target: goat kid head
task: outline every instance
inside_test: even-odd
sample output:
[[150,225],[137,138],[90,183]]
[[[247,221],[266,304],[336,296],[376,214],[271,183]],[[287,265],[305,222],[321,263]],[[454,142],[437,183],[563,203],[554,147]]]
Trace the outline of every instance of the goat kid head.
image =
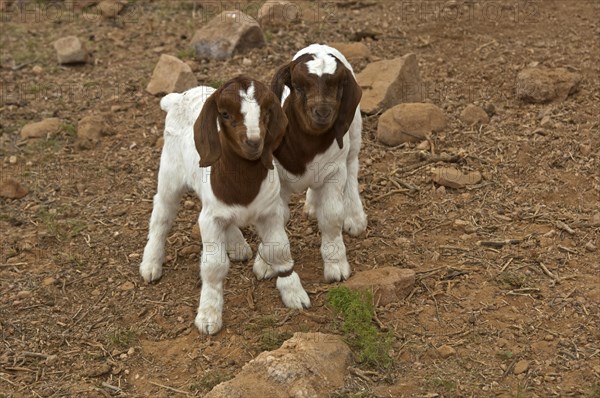
[[200,156],[200,167],[208,167],[220,160],[223,150],[231,151],[240,157],[251,161],[260,160],[266,169],[273,169],[273,152],[280,144],[286,129],[288,121],[280,106],[280,102],[268,88],[259,81],[243,76],[239,76],[225,83],[207,99],[194,125],[194,139],[196,148]]
[[289,105],[294,113],[298,116],[304,131],[309,134],[320,135],[333,130],[335,137],[340,148],[343,146],[343,138],[352,123],[356,110],[362,96],[362,91],[350,70],[337,58],[331,54],[324,52],[314,54],[310,53],[302,55],[295,60],[279,68],[272,79],[271,88],[277,97],[281,98],[284,86],[290,87]]

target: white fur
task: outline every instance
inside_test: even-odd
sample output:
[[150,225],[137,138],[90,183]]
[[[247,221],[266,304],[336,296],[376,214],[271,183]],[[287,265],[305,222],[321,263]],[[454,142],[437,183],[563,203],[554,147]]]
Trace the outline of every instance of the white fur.
[[[358,156],[361,144],[362,119],[359,106],[358,106],[348,132],[344,137],[342,150],[336,141],[323,153],[316,156],[307,166],[307,171],[301,176],[296,176],[289,173],[277,162],[281,183],[281,197],[285,207],[287,221],[289,214],[288,204],[291,194],[307,190],[305,205],[305,212],[317,218],[322,237],[321,252],[324,263],[324,276],[327,281],[339,281],[349,277],[351,269],[346,256],[346,251],[342,236],[342,230],[356,237],[366,230],[367,218],[363,208],[358,188]],[[321,65],[326,65],[332,54],[337,58],[354,74],[351,66],[347,60],[338,50],[325,45],[313,44],[299,51],[294,57],[294,60],[305,54],[315,54],[315,60],[321,60]],[[289,93],[289,89],[285,86],[281,101],[283,105]],[[313,73],[319,74],[314,63]],[[319,71],[327,73],[328,68],[323,68]],[[266,275],[270,272],[261,269]]]
[[[158,185],[151,217],[148,238],[139,272],[147,283],[161,278],[166,237],[176,214],[182,194],[189,189],[194,190],[203,203],[199,219],[203,247],[200,265],[202,283],[201,296],[195,324],[202,333],[213,334],[222,328],[223,286],[231,260],[246,260],[252,256],[252,252],[241,233],[238,227],[253,223],[262,241],[254,268],[266,265],[277,272],[290,270],[293,266],[288,240],[284,227],[284,209],[280,200],[280,183],[277,170],[269,170],[257,196],[248,206],[227,205],[215,197],[210,180],[211,167],[203,168],[198,167],[200,158],[194,146],[193,126],[205,101],[215,90],[209,87],[197,87],[180,94],[175,93],[165,96],[161,101],[161,108],[167,112],[165,124],[164,143],[158,175]],[[303,288],[299,278],[291,280],[287,277],[278,285],[284,304],[293,308],[310,307],[310,301]],[[273,249],[268,251],[262,250],[265,245]]]
[[260,108],[256,100],[254,83],[252,83],[246,91],[240,90],[239,93],[241,100],[241,112],[244,117],[244,123],[247,129],[247,137],[251,140],[256,140],[260,139],[260,130],[259,126],[260,116]]

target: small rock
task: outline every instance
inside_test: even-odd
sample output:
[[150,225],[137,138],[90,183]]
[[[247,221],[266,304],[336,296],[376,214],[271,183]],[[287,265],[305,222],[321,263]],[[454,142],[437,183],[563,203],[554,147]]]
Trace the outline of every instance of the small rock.
[[122,11],[127,1],[111,0],[104,0],[99,3],[96,8],[101,16],[108,19],[113,19],[117,18],[118,14]]
[[124,291],[128,291],[134,289],[135,287],[134,283],[130,281],[127,281],[125,282],[119,286],[119,289]]
[[107,363],[103,363],[95,366],[93,366],[86,371],[85,376],[90,377],[99,377],[107,374],[111,372],[111,370],[112,366]]
[[195,202],[190,200],[185,200],[184,203],[184,208],[188,210],[194,209],[195,207]]
[[585,244],[585,249],[590,252],[595,252],[597,249],[597,247],[590,241]]
[[370,59],[369,58],[371,54],[369,49],[364,43],[358,42],[347,43],[339,42],[335,42],[333,43],[329,43],[330,46],[336,49],[342,53],[350,62],[354,62],[366,59]]
[[245,66],[251,66],[253,63],[251,59],[247,58],[244,57],[242,60],[242,65]]
[[552,119],[551,118],[549,115],[547,115],[543,117],[540,123],[540,126],[543,127],[544,127],[550,123]]
[[32,73],[38,75],[42,73],[43,73],[44,69],[39,65],[36,65],[32,67]]
[[17,298],[19,299],[23,299],[31,297],[32,293],[31,291],[25,290],[17,293]]
[[157,139],[154,146],[158,149],[161,150],[164,145],[164,137],[162,136],[158,138]]
[[415,102],[423,101],[422,84],[417,59],[415,54],[411,53],[402,57],[389,60],[382,60],[368,64],[365,69],[356,75],[356,79],[363,92],[362,98],[360,104],[361,111],[367,114],[372,114],[389,108],[400,103]]
[[480,107],[473,104],[470,104],[461,112],[460,117],[463,122],[468,125],[483,124],[489,124],[489,117],[485,110]]
[[452,347],[448,345],[443,345],[439,347],[438,346],[437,351],[440,356],[445,359],[456,354],[456,350]]
[[591,225],[596,227],[600,226],[600,212],[598,212],[594,214],[591,219]]
[[552,341],[554,340],[554,336],[552,334],[548,334],[544,336],[544,340],[547,341]]
[[46,138],[50,138],[57,134],[60,130],[62,124],[60,119],[56,118],[48,118],[38,122],[30,123],[24,126],[21,130],[20,135],[22,139],[31,139]]
[[146,88],[149,93],[153,95],[160,95],[175,92],[182,92],[198,85],[198,83],[189,65],[175,57],[167,54],[162,54],[153,72],[151,79]]
[[415,279],[415,273],[413,270],[394,267],[383,267],[357,273],[343,284],[352,289],[372,289],[374,294],[374,301],[382,306],[401,300],[408,296],[414,287]]
[[238,10],[233,11],[224,11],[209,22],[195,33],[191,41],[193,47],[197,58],[206,59],[224,60],[231,58],[234,54],[243,53],[253,48],[263,47],[265,44],[264,36],[259,24],[254,19]]
[[42,286],[48,286],[53,285],[56,281],[56,279],[52,277],[47,277],[43,279],[41,283]]
[[387,145],[394,146],[406,142],[418,142],[424,140],[429,133],[443,130],[447,124],[447,120],[443,111],[435,105],[427,103],[408,103],[397,105],[383,113],[378,120],[377,131],[377,138],[383,143]]
[[18,159],[17,160],[17,156],[13,155],[9,157],[9,164],[13,164],[13,165],[17,163]]
[[84,63],[87,61],[88,55],[87,51],[77,36],[68,36],[56,40],[53,44],[57,54],[58,64],[71,64]]
[[[103,116],[95,115],[90,115],[82,118],[79,122],[77,128],[77,136],[80,144],[82,140],[91,143],[91,147],[92,146],[96,145],[100,139],[105,133],[106,127],[105,123],[105,119]],[[89,145],[79,145],[82,148],[88,149]]]
[[258,11],[257,18],[258,23],[263,27],[285,27],[298,20],[301,12],[300,6],[284,0],[269,0],[264,3]]
[[463,188],[468,185],[474,185],[479,183],[482,179],[481,173],[476,171],[472,172],[464,173],[457,169],[452,167],[441,167],[432,169],[433,176],[432,177],[433,181],[440,185],[450,188],[454,188],[456,189]]
[[544,69],[546,68],[528,68],[523,70],[518,74],[516,84],[517,97],[521,100],[532,103],[544,103],[556,100],[561,101],[565,100],[569,95],[578,91],[581,79],[581,75],[571,72],[564,68]]
[[529,365],[528,361],[524,360],[519,360],[515,365],[513,369],[513,373],[516,375],[518,375],[524,373],[529,369]]
[[28,189],[24,187],[17,181],[11,178],[7,178],[0,181],[0,197],[11,199],[19,199],[27,195],[29,191]]
[[192,226],[191,237],[193,238],[198,241],[199,241],[201,237],[200,230],[198,223],[195,223],[193,227]]

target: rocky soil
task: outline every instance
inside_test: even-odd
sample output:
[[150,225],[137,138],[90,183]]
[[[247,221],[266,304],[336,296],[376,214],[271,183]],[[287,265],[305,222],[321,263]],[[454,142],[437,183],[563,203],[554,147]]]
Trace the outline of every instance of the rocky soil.
[[[263,1],[126,1],[80,2],[3,0],[0,9],[0,397],[213,396],[239,388],[239,378],[266,368],[255,380],[286,380],[291,371],[301,375],[309,368],[328,377],[319,384],[293,377],[296,396],[377,397],[600,397],[600,29],[600,3],[596,0],[556,1],[296,1],[293,22],[263,23],[264,45],[222,60],[200,60],[191,44],[194,33],[222,12],[233,8],[255,17]],[[402,294],[387,282],[373,323],[393,336],[391,367],[367,368],[349,358],[342,343],[329,335],[340,334],[339,319],[327,305],[316,224],[302,213],[303,197],[294,197],[288,231],[297,268],[314,306],[306,311],[289,310],[282,305],[273,281],[256,282],[249,263],[234,263],[227,278],[223,330],[214,337],[201,336],[193,325],[199,293],[199,235],[194,226],[201,204],[191,195],[185,197],[168,241],[165,274],[158,284],[146,285],[137,274],[155,189],[164,117],[157,97],[146,90],[163,53],[183,61],[162,57],[184,77],[153,88],[156,94],[196,82],[215,86],[241,72],[265,81],[299,49],[313,42],[346,44],[357,74],[371,64],[415,54],[421,82],[403,97],[428,106],[388,104],[387,131],[382,143],[378,123],[386,108],[365,115],[359,183],[369,220],[368,230],[361,238],[344,237],[354,274],[391,267],[410,271],[414,286]],[[420,118],[403,123],[402,113],[434,106],[445,120],[427,129]],[[315,350],[336,358],[335,366],[323,368],[314,360],[296,368],[277,358],[316,358]],[[250,228],[245,232],[254,248],[257,239]]]

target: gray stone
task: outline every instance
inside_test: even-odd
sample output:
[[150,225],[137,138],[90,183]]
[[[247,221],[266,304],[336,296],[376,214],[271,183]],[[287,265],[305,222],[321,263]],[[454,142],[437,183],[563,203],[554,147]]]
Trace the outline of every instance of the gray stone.
[[171,55],[162,54],[153,72],[151,79],[146,88],[149,93],[153,95],[160,95],[175,92],[183,92],[198,85],[197,80],[188,64]]
[[195,51],[196,57],[202,59],[208,59],[223,60],[231,58],[234,54],[243,53],[253,48],[258,48],[265,45],[265,41],[263,33],[258,23],[254,19],[238,10],[233,11],[224,11],[205,25],[194,34],[191,43]]
[[69,36],[58,39],[53,44],[56,51],[58,63],[61,64],[70,64],[85,63],[88,57],[88,53],[83,44],[76,36]]

